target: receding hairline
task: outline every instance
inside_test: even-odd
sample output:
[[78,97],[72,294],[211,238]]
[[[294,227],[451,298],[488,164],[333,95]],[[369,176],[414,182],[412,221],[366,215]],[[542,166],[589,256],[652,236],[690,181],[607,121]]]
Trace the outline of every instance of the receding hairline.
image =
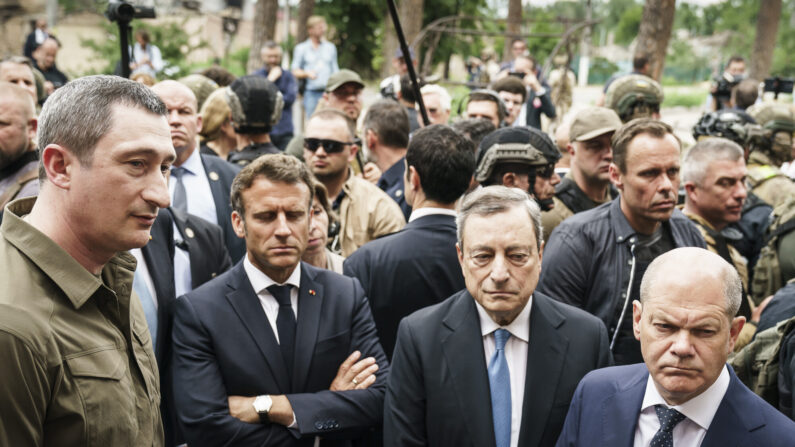
[[163,100],[164,96],[174,92],[173,88],[180,90],[187,95],[194,106],[194,110],[198,113],[198,101],[194,92],[189,87],[182,83],[175,80],[163,80],[150,87],[154,93],[158,95]]

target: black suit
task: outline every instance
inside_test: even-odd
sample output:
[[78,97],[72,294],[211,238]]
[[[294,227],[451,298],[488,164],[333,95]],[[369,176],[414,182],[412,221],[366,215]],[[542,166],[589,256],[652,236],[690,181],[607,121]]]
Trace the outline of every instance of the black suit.
[[466,286],[456,254],[456,228],[455,217],[437,214],[424,216],[409,223],[399,232],[370,242],[356,250],[344,263],[344,274],[359,279],[370,301],[380,341],[388,357],[392,356],[400,320],[418,309],[438,303]]
[[[302,263],[297,318],[294,372],[289,376],[278,344],[260,302],[241,262],[231,270],[177,300],[174,328],[174,387],[180,423],[189,445],[282,446],[312,446],[315,436],[323,436],[325,445],[350,445],[349,439],[357,437],[380,422],[382,417],[383,399],[389,366],[377,338],[368,303],[357,280]],[[298,434],[278,424],[247,424],[231,416],[228,409],[228,395],[252,396],[286,394],[293,409],[298,427]],[[376,382],[367,389],[333,392],[328,389],[340,365],[353,350],[359,350],[364,357],[374,356],[379,366]]]
[[231,221],[231,215],[232,211],[230,197],[231,185],[240,168],[216,156],[200,154],[201,158],[211,189],[217,217],[217,221],[223,232],[227,249],[233,262],[239,261],[246,252],[244,239],[238,237],[235,233]]
[[[489,382],[478,313],[472,296],[464,289],[440,304],[416,312],[401,322],[386,398],[384,420],[385,446],[454,446],[491,447],[495,446]],[[572,396],[580,379],[589,371],[609,365],[610,361],[606,330],[601,321],[583,311],[555,301],[536,291],[532,299],[526,376],[518,446],[552,446],[560,433]]]
[[545,82],[541,84],[546,91],[538,97],[533,89],[528,89],[527,99],[524,105],[525,109],[525,122],[520,124],[535,128],[541,130],[541,117],[542,113],[552,120],[556,117],[556,111],[550,97],[550,88]]
[[161,379],[161,410],[166,438],[166,445],[175,445],[181,441],[176,429],[176,416],[173,406],[170,363],[171,355],[171,337],[175,302],[174,265],[175,244],[173,231],[175,222],[189,253],[192,287],[197,287],[230,268],[231,262],[223,240],[223,235],[219,227],[196,216],[189,215],[185,218],[178,218],[171,213],[169,209],[161,209],[150,232],[152,239],[141,251],[154,286],[158,307],[158,325],[155,352]]

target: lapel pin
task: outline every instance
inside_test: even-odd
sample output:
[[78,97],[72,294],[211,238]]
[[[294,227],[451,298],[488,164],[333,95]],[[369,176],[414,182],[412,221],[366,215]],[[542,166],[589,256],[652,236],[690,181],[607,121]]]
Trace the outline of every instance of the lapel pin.
[[219,176],[216,171],[211,171],[209,174],[209,178],[214,181],[218,181],[219,180]]
[[315,290],[311,289],[309,290],[309,294],[313,296],[317,294],[316,293]]
[[190,228],[186,228],[185,231],[186,236],[189,238],[194,238],[195,235],[193,230]]
[[149,237],[150,242],[153,238],[151,234],[150,233]]

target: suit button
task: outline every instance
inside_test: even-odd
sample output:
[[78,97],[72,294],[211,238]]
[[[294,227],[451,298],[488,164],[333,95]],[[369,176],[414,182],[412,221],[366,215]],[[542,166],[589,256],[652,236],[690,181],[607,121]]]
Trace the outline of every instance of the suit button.
[[318,421],[319,422],[315,422],[315,425],[314,423],[316,429],[319,430],[323,429],[323,425],[322,423]]
[[336,429],[339,428],[339,423],[336,422],[335,421],[333,429],[334,428]]

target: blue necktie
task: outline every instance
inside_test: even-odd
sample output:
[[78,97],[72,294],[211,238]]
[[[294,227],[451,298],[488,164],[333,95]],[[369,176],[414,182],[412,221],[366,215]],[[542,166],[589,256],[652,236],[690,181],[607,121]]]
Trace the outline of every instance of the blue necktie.
[[152,340],[152,347],[154,352],[157,336],[157,324],[158,320],[157,313],[153,298],[140,271],[141,270],[136,270],[134,275],[133,288],[139,298],[142,305],[149,330]]
[[677,424],[687,417],[674,409],[668,408],[663,405],[655,405],[655,411],[660,422],[660,427],[651,440],[650,447],[673,447],[673,439],[672,432]]
[[511,401],[510,374],[504,350],[506,342],[511,335],[506,329],[497,329],[494,333],[496,348],[489,362],[488,371],[491,394],[492,412],[496,444],[497,447],[509,447],[511,438]]
[[188,212],[187,207],[187,198],[186,189],[182,179],[183,175],[188,171],[182,167],[172,167],[171,174],[175,179],[175,187],[172,208],[176,209],[182,216],[186,216]]
[[295,346],[296,330],[296,322],[295,315],[292,308],[290,296],[291,285],[272,285],[266,288],[272,294],[279,304],[279,308],[277,316],[277,328],[280,346],[289,377],[292,378],[293,362]]

